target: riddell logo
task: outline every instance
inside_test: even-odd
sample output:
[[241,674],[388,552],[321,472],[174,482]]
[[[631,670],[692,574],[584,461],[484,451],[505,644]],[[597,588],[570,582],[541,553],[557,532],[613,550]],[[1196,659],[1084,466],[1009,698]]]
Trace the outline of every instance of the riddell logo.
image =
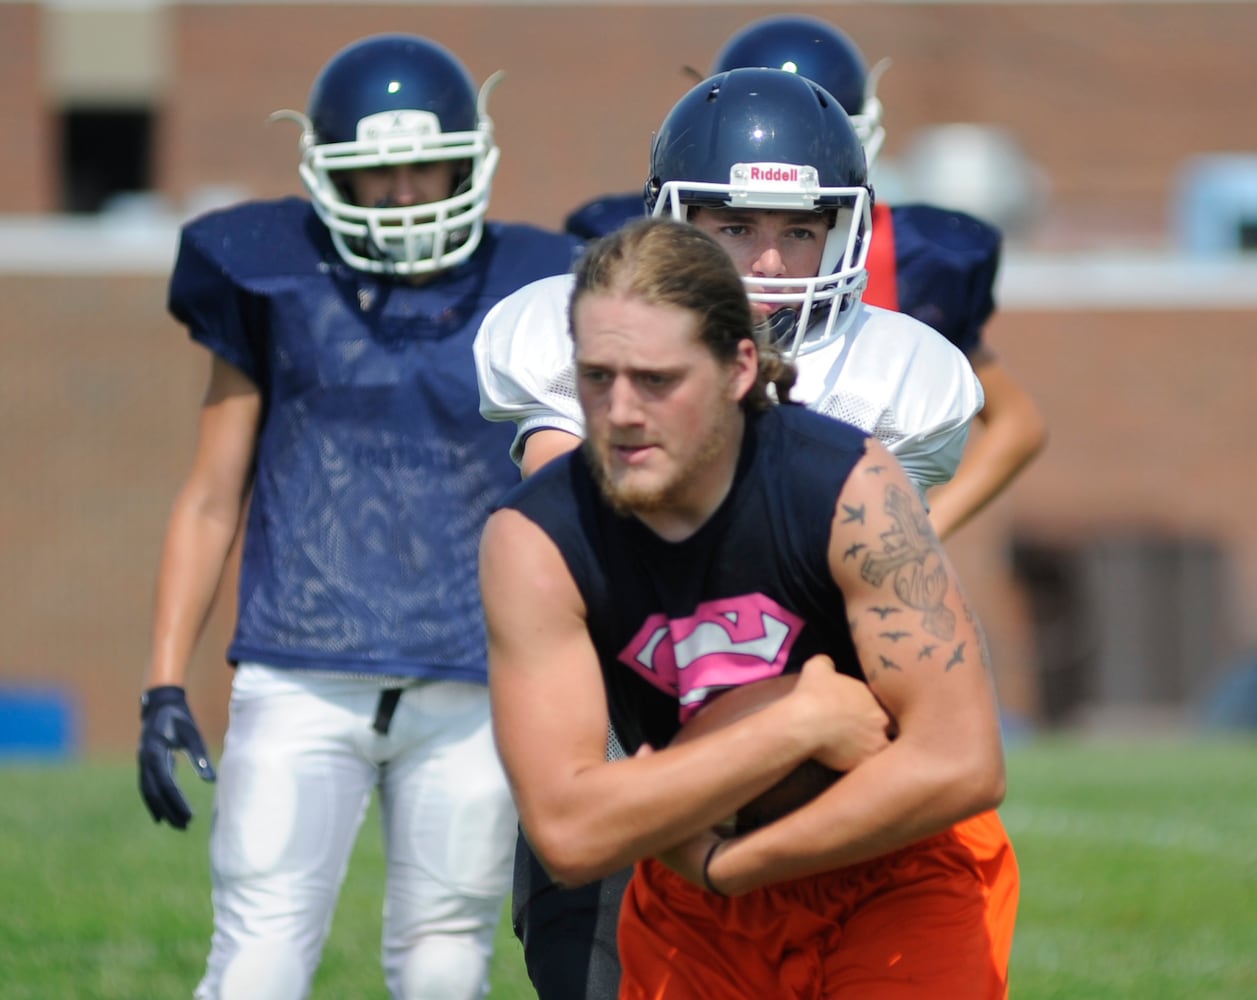
[[357,126],[357,140],[361,142],[378,143],[396,140],[419,142],[428,137],[441,134],[440,124],[436,116],[430,111],[402,109],[380,112],[360,119]]
[[754,181],[785,182],[799,182],[799,169],[794,167],[766,166],[750,165],[750,179]]

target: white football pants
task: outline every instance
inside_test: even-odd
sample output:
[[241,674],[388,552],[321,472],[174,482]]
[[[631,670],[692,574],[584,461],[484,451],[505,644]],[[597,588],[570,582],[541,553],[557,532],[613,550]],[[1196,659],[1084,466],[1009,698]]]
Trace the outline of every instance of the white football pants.
[[393,1000],[477,1000],[485,995],[497,924],[510,883],[517,818],[492,738],[487,687],[465,683],[433,680],[405,689],[386,736],[372,729],[382,683],[241,664],[233,683],[229,725],[219,768],[210,840],[215,930],[205,976],[194,995],[201,1000],[298,1000],[308,995],[353,846],[373,790],[378,788],[388,870],[382,949],[386,983]]

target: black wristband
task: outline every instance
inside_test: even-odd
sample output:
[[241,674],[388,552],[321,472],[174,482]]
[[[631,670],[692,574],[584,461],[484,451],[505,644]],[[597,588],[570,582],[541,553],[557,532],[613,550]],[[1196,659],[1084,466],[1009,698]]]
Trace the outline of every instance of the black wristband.
[[704,858],[702,869],[702,880],[705,887],[708,891],[722,898],[727,898],[725,893],[721,891],[713,884],[710,874],[710,864],[718,848],[722,846],[724,842],[723,840],[716,840],[708,850]]

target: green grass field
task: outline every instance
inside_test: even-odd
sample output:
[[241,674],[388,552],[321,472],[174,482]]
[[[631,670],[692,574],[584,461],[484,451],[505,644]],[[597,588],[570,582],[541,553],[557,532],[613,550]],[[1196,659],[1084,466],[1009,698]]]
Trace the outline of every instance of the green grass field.
[[[1022,872],[1022,904],[1013,959],[1014,1000],[1137,998],[1143,1000],[1257,997],[1257,741],[1125,744],[1039,740],[1010,750],[1010,793],[1002,814],[1016,844]],[[0,764],[0,996],[8,1000],[158,1000],[189,997],[201,971],[210,929],[206,843],[211,791],[180,770],[199,815],[185,835],[151,824],[138,797],[130,761],[46,765]],[[314,993],[315,998],[385,998],[377,963],[383,864],[373,813],[354,858]],[[493,972],[493,1000],[532,998],[517,945],[504,923]]]

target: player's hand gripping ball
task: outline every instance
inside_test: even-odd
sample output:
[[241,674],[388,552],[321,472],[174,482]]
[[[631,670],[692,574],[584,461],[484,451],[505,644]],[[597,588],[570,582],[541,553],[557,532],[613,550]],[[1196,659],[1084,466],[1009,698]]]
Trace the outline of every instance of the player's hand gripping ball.
[[[812,760],[804,762],[779,782],[739,809],[736,815],[721,826],[735,833],[743,833],[774,821],[811,801],[841,777],[841,773]],[[671,742],[675,746],[723,728],[789,694],[798,680],[798,674],[791,673],[756,681],[726,690],[713,698],[682,726]]]

